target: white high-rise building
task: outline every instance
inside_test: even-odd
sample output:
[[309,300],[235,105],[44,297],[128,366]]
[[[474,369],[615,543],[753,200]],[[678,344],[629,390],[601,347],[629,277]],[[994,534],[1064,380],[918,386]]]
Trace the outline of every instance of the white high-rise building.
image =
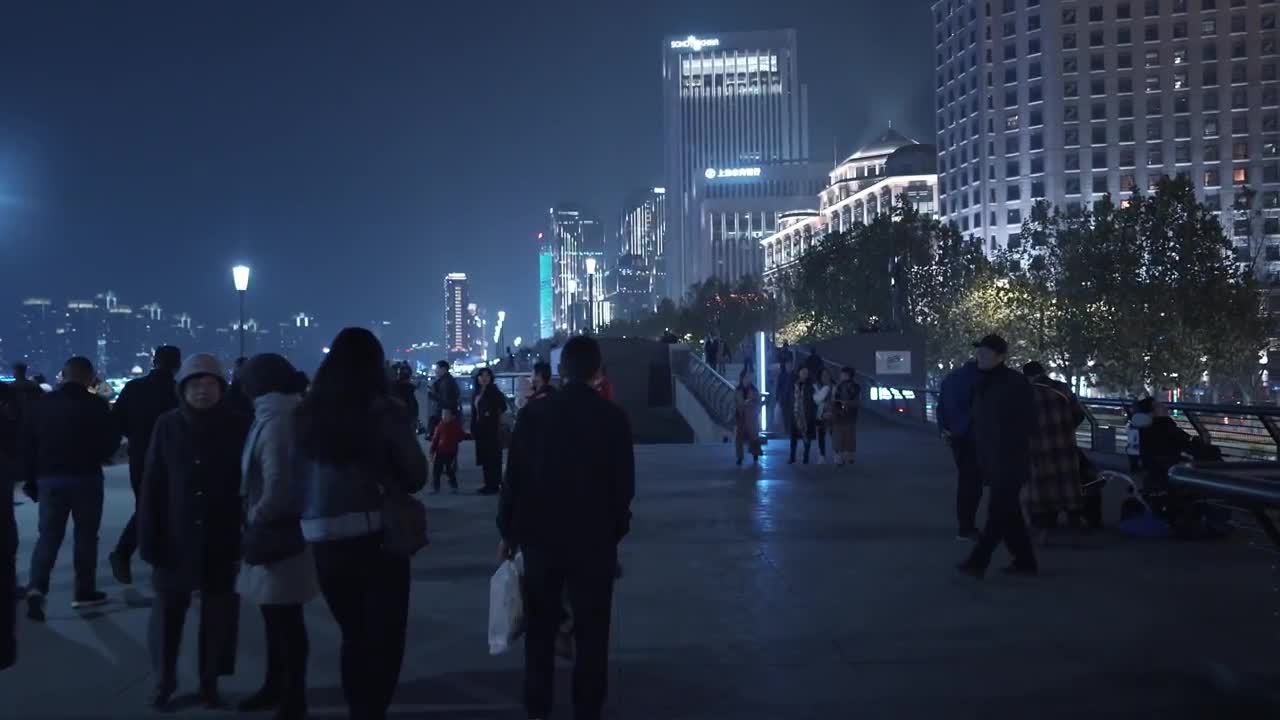
[[809,152],[806,88],[799,81],[795,30],[770,31],[667,37],[663,44],[663,105],[667,208],[666,297],[680,298],[690,285],[715,275],[710,232],[702,232],[703,210],[699,189],[707,188],[706,173],[739,172],[770,165],[807,160]]
[[[1204,202],[1222,211],[1223,225],[1246,255],[1252,238],[1267,246],[1263,272],[1280,274],[1280,48],[1277,0],[942,0],[933,4],[936,56],[938,170],[942,215],[991,250],[1019,240],[1020,226],[1036,200],[1044,199],[1064,210],[1088,206],[1106,191],[1120,204],[1136,189],[1149,190],[1164,176],[1189,176]],[[1236,212],[1247,197],[1255,212]]]
[[466,273],[451,273],[446,275],[444,283],[445,305],[445,351],[451,355],[467,353],[469,336],[467,307],[470,303],[468,281]]

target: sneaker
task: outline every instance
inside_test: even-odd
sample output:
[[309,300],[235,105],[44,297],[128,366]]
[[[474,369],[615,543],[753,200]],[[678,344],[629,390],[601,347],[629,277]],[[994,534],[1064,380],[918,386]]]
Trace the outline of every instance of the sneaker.
[[98,606],[108,603],[108,597],[106,593],[99,591],[90,591],[92,592],[77,593],[71,604],[72,608],[76,609],[80,609]]
[[33,589],[28,591],[27,599],[28,611],[28,618],[33,621],[42,623],[46,621],[46,615],[45,610],[47,601],[43,593]]
[[117,552],[111,552],[108,557],[111,571],[114,579],[119,583],[123,585],[133,585],[130,559]]

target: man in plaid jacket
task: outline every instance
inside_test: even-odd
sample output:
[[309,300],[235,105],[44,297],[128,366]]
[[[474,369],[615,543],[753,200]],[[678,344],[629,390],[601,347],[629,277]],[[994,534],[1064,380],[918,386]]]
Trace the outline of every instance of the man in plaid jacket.
[[1050,379],[1040,363],[1033,362],[1024,366],[1023,371],[1032,385],[1035,409],[1035,428],[1031,435],[1031,476],[1026,488],[1026,503],[1032,526],[1044,531],[1055,527],[1060,512],[1077,513],[1083,508],[1083,495],[1081,487],[1080,458],[1076,440],[1076,430],[1085,418],[1084,412],[1068,385]]

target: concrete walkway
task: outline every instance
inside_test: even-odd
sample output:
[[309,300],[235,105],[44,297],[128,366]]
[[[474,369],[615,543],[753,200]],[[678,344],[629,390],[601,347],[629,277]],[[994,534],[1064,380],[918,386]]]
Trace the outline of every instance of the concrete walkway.
[[[1248,718],[1211,684],[1214,662],[1242,671],[1277,672],[1277,635],[1267,558],[1238,543],[1191,544],[1134,541],[1106,533],[1042,550],[1043,577],[1031,581],[994,575],[982,583],[958,576],[951,568],[968,548],[953,539],[951,471],[947,451],[930,435],[866,421],[856,468],[787,466],[781,443],[771,444],[761,469],[733,467],[730,445],[639,447],[640,478],[634,533],[624,546],[625,575],[618,594],[610,717],[623,719],[790,720],[838,718]],[[488,579],[494,568],[493,499],[445,495],[430,498],[434,543],[415,560],[409,649],[394,715],[411,719],[521,718],[519,656],[488,657],[485,639]],[[145,645],[146,610],[130,607],[140,593],[113,585],[104,566],[102,584],[115,601],[101,612],[85,616],[70,610],[70,543],[62,551],[46,626],[21,621],[19,667],[0,674],[0,718],[140,718],[151,681]],[[344,717],[337,677],[337,634],[322,600],[310,605],[312,709],[316,717]],[[247,695],[261,679],[263,646],[257,610],[245,607],[239,674],[223,683],[230,700]],[[131,504],[125,476],[118,468],[110,476],[102,554],[113,543]],[[34,507],[20,506],[22,577],[34,537]],[[190,628],[182,670],[185,692],[193,685],[195,633]],[[569,717],[567,673],[559,689],[560,717]],[[479,473],[467,467],[463,485],[478,487]],[[1273,708],[1253,717],[1280,717]]]

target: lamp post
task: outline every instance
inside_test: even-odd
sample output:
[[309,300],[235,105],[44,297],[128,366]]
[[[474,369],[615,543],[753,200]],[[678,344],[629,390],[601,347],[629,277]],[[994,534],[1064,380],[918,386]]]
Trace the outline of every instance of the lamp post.
[[239,298],[239,357],[245,357],[245,298],[250,276],[250,268],[245,265],[238,265],[232,268],[234,284]]
[[576,335],[576,304],[577,280],[571,277],[567,282],[567,288],[569,295],[569,315],[568,322],[570,335]]
[[585,261],[588,279],[588,299],[587,330],[588,334],[594,334],[594,304],[595,300],[594,295],[594,277],[596,270],[597,260],[592,257],[588,257]]

